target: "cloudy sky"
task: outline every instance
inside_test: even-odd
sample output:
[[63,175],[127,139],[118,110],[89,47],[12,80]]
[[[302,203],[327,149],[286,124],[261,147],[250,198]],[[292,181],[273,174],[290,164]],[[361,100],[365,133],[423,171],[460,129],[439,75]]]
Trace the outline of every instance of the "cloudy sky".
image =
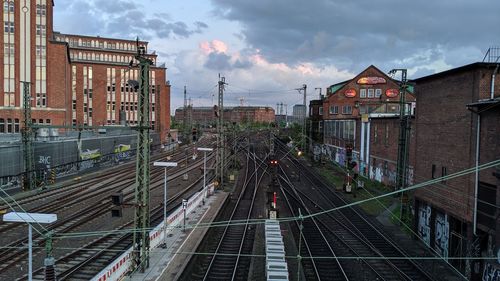
[[385,71],[395,68],[407,68],[411,79],[481,60],[489,46],[499,46],[500,1],[496,0],[376,0],[195,0],[170,1],[154,0],[56,0],[54,10],[54,30],[66,33],[125,38],[133,39],[137,36],[150,42],[149,48],[159,53],[159,62],[165,62],[172,87],[172,110],[183,105],[184,84],[194,106],[209,106],[216,103],[216,87],[219,73],[226,78],[225,105],[238,105],[242,98],[245,105],[266,105],[275,107],[277,103],[282,102],[291,106],[302,102],[302,97],[296,89],[307,83],[309,99],[318,97],[318,86],[324,89],[330,85],[350,78],[372,64]]

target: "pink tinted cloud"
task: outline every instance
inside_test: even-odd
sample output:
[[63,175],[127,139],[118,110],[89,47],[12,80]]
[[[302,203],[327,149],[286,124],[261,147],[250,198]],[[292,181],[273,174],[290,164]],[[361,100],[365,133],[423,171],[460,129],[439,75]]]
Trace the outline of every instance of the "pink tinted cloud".
[[227,44],[220,40],[214,39],[215,40],[201,42],[199,47],[203,53],[208,54],[213,53],[211,52],[222,53],[227,53],[228,49]]

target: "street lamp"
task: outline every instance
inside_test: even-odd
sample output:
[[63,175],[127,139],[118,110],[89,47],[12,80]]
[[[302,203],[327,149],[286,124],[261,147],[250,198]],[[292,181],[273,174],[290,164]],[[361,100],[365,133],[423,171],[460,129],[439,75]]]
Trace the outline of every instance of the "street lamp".
[[153,163],[153,166],[158,167],[164,167],[164,218],[164,242],[163,247],[166,248],[167,246],[167,236],[166,232],[167,226],[167,217],[166,213],[167,197],[167,168],[170,167],[175,167],[177,166],[177,162],[159,162],[157,161]]
[[43,223],[47,224],[55,222],[57,219],[57,214],[28,213],[16,212],[11,212],[3,215],[3,221],[8,222],[23,222],[28,223],[28,238],[29,242],[28,251],[28,280],[32,281],[32,227],[31,223],[35,223],[39,224]]
[[[204,155],[204,167],[203,184],[203,188],[207,187],[206,186],[206,153],[208,152],[212,152],[213,150],[213,148],[208,148],[198,147],[197,150],[199,151],[203,151]],[[204,204],[205,200],[206,195],[204,195],[203,198],[203,202]]]

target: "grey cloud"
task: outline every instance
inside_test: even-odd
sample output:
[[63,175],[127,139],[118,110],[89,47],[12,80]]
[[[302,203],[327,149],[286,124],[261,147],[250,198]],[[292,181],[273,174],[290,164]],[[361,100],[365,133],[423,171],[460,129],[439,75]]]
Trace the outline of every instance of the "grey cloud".
[[209,54],[207,60],[204,65],[207,68],[215,70],[227,70],[231,68],[230,57],[224,53],[218,53],[214,52]]
[[[178,38],[187,38],[196,33],[202,33],[209,25],[198,21],[194,23],[192,27],[181,21],[172,22],[169,14],[161,12],[149,15],[140,2],[125,0],[110,1],[108,0],[97,0],[91,1],[77,0],[68,5],[64,6],[65,10],[64,16],[56,18],[55,28],[63,32],[89,34],[87,35],[117,36],[127,38],[132,38],[138,35],[141,39],[148,40],[156,37],[173,39]],[[81,17],[82,21],[75,21]]]
[[[350,1],[336,0],[317,0],[313,1],[291,0],[212,0],[215,6],[213,13],[218,17],[239,22],[242,27],[243,38],[249,46],[259,48],[265,57],[274,62],[285,62],[289,64],[298,64],[305,61],[311,61],[321,64],[342,63],[351,70],[362,70],[370,61],[381,67],[394,67],[394,61],[402,61],[406,58],[421,54],[421,60],[446,59],[449,53],[459,48],[469,52],[462,57],[454,56],[453,66],[468,63],[472,56],[485,51],[496,39],[489,32],[485,32],[485,27],[499,26],[500,1],[478,0],[479,1],[451,0],[434,1],[368,0]],[[424,50],[434,50],[430,54]],[[482,56],[474,59],[481,60]]]
[[233,66],[234,68],[247,69],[251,68],[254,65],[248,60],[243,60],[237,59]]
[[208,26],[206,23],[198,21],[197,21],[193,24],[196,26],[197,30],[205,29],[209,27]]
[[134,10],[138,8],[135,3],[137,3],[135,1],[115,0],[116,1],[102,0],[97,0],[93,3],[95,3],[96,10],[97,9],[103,12],[108,13],[121,13],[125,11],[132,10]]

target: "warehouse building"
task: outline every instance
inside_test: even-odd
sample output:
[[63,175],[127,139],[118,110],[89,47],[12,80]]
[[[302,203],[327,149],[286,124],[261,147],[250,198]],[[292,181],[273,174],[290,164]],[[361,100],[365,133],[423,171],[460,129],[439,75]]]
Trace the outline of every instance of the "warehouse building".
[[36,1],[4,1],[3,10],[4,27],[3,34],[0,38],[4,47],[0,53],[4,66],[0,70],[4,83],[0,85],[0,134],[12,134],[19,133],[23,119],[23,94],[25,87],[30,87],[31,95],[32,118],[35,123],[62,126],[70,126],[133,125],[137,124],[137,90],[130,86],[128,80],[138,80],[138,68],[128,66],[134,63],[138,48],[145,51],[152,64],[150,75],[150,125],[164,140],[170,126],[170,87],[166,82],[166,67],[157,64],[157,55],[149,51],[147,42],[90,36],[63,34],[53,31],[53,0],[38,0]]

